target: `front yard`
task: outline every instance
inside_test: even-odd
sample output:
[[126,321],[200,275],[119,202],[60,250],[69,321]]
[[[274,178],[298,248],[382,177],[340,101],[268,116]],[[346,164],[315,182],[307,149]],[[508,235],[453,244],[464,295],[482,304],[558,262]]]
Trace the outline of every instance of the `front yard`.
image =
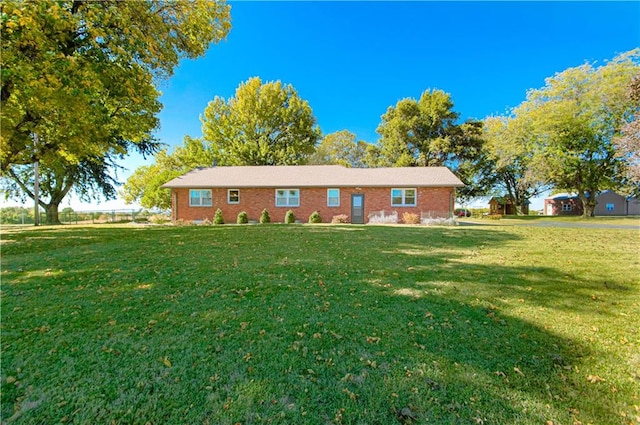
[[440,228],[412,227],[277,225],[186,227],[115,226],[2,229],[2,308],[1,423],[262,424],[381,424],[404,423],[455,424],[639,424],[640,415],[640,240],[637,230],[545,228],[496,225]]

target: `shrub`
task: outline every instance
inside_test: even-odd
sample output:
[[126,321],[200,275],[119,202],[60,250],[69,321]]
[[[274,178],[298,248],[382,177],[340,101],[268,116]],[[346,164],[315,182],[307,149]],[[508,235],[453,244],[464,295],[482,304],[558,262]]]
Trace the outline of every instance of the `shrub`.
[[453,226],[458,224],[454,217],[447,218],[439,217],[427,217],[421,219],[421,224],[429,226]]
[[292,210],[288,210],[286,213],[285,218],[285,220],[284,220],[286,224],[290,224],[295,223],[295,216]]
[[271,222],[269,213],[267,209],[263,209],[262,214],[261,212],[260,223],[263,224],[269,223]]
[[403,222],[406,224],[420,224],[420,219],[419,215],[415,213],[405,212],[404,212],[402,216]]
[[339,214],[341,215],[336,215],[332,217],[331,223],[337,224],[340,223],[349,223],[348,218],[349,217],[345,214]]
[[222,210],[219,208],[218,207],[214,216],[213,223],[217,225],[219,225],[224,224],[224,220],[222,214]]
[[154,224],[161,224],[170,221],[170,219],[168,216],[161,214],[155,214],[157,215],[153,215],[148,218],[149,222],[153,223]]
[[308,222],[311,223],[322,223],[322,220],[320,215],[318,211],[314,211],[309,217]]
[[368,224],[396,224],[398,221],[397,211],[394,211],[390,213],[385,213],[385,211],[374,211],[369,214],[368,219],[369,219]]
[[503,217],[502,216],[501,214],[491,214],[484,216],[484,218],[492,220],[499,220]]
[[211,225],[212,223],[209,219],[205,218],[200,224],[201,225]]
[[237,224],[247,224],[248,222],[248,216],[246,212],[244,211],[242,211],[238,213],[237,220]]

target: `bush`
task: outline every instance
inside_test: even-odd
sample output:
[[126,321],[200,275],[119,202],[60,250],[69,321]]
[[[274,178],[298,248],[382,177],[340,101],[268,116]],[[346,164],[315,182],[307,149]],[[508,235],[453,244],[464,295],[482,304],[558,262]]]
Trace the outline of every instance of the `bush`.
[[374,211],[369,214],[368,219],[369,219],[368,224],[396,224],[398,221],[398,216],[396,211],[389,213],[385,213],[385,211]]
[[421,224],[429,226],[454,226],[459,224],[454,217],[447,218],[441,217],[427,217],[421,219]]
[[339,214],[341,215],[336,215],[332,217],[331,223],[335,224],[344,223],[349,223],[348,218],[349,217],[345,214]]
[[267,209],[263,209],[262,214],[261,212],[260,223],[262,224],[266,224],[271,222],[269,213]]
[[237,220],[237,224],[247,224],[248,222],[248,216],[246,212],[244,211],[242,211],[238,213]]
[[288,210],[286,213],[284,222],[287,224],[290,224],[295,223],[295,216],[292,210]]
[[212,223],[209,219],[205,218],[200,224],[201,225],[211,225]]
[[224,224],[224,220],[222,214],[222,210],[219,208],[218,207],[214,216],[213,223],[217,225],[219,225]]
[[148,219],[148,221],[154,224],[161,224],[166,223],[170,221],[170,219],[168,216],[161,214],[157,214],[150,216]]
[[503,217],[502,216],[501,214],[491,214],[484,216],[484,218],[492,220],[499,220]]
[[314,211],[309,217],[308,222],[311,223],[322,223],[322,220],[320,215],[318,211]]
[[414,213],[404,212],[402,216],[403,222],[406,224],[420,224],[420,218],[418,214]]

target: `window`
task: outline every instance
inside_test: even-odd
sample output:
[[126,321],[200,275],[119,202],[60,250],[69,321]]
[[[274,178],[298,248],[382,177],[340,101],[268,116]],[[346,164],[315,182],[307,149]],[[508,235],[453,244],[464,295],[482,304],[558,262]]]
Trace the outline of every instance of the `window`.
[[606,210],[609,211],[614,211],[614,204],[612,203],[607,203],[606,206]]
[[239,202],[239,190],[235,189],[229,189],[228,192],[228,204],[238,204]]
[[276,207],[296,207],[300,205],[299,189],[276,189]]
[[392,206],[416,206],[416,189],[391,189],[391,202]]
[[568,212],[572,211],[572,204],[568,203],[564,203],[563,205],[562,203],[562,211],[564,212]]
[[327,189],[327,206],[332,207],[336,207],[340,206],[340,190],[338,189]]
[[212,191],[210,190],[190,189],[190,197],[189,206],[212,206]]

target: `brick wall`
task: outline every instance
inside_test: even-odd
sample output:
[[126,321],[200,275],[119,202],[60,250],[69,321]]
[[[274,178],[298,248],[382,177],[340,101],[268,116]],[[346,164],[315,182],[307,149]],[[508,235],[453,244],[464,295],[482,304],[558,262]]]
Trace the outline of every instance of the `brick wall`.
[[269,212],[272,222],[283,222],[286,213],[290,208],[294,213],[298,221],[307,222],[309,217],[314,211],[318,211],[324,222],[330,222],[333,216],[343,214],[351,218],[351,194],[365,194],[365,220],[370,212],[383,210],[387,212],[396,211],[400,220],[404,211],[419,214],[428,212],[435,216],[449,217],[453,207],[453,188],[417,188],[417,207],[401,207],[391,206],[391,188],[340,188],[340,207],[327,207],[327,188],[300,188],[300,207],[275,207],[275,188],[240,188],[240,202],[236,204],[228,204],[227,199],[228,189],[212,188],[213,205],[209,207],[189,207],[189,189],[174,189],[172,198],[173,206],[172,216],[174,220],[181,219],[187,221],[212,220],[218,207],[222,210],[225,223],[235,223],[237,214],[242,211],[246,211],[250,220],[259,220],[262,211],[265,207]]

